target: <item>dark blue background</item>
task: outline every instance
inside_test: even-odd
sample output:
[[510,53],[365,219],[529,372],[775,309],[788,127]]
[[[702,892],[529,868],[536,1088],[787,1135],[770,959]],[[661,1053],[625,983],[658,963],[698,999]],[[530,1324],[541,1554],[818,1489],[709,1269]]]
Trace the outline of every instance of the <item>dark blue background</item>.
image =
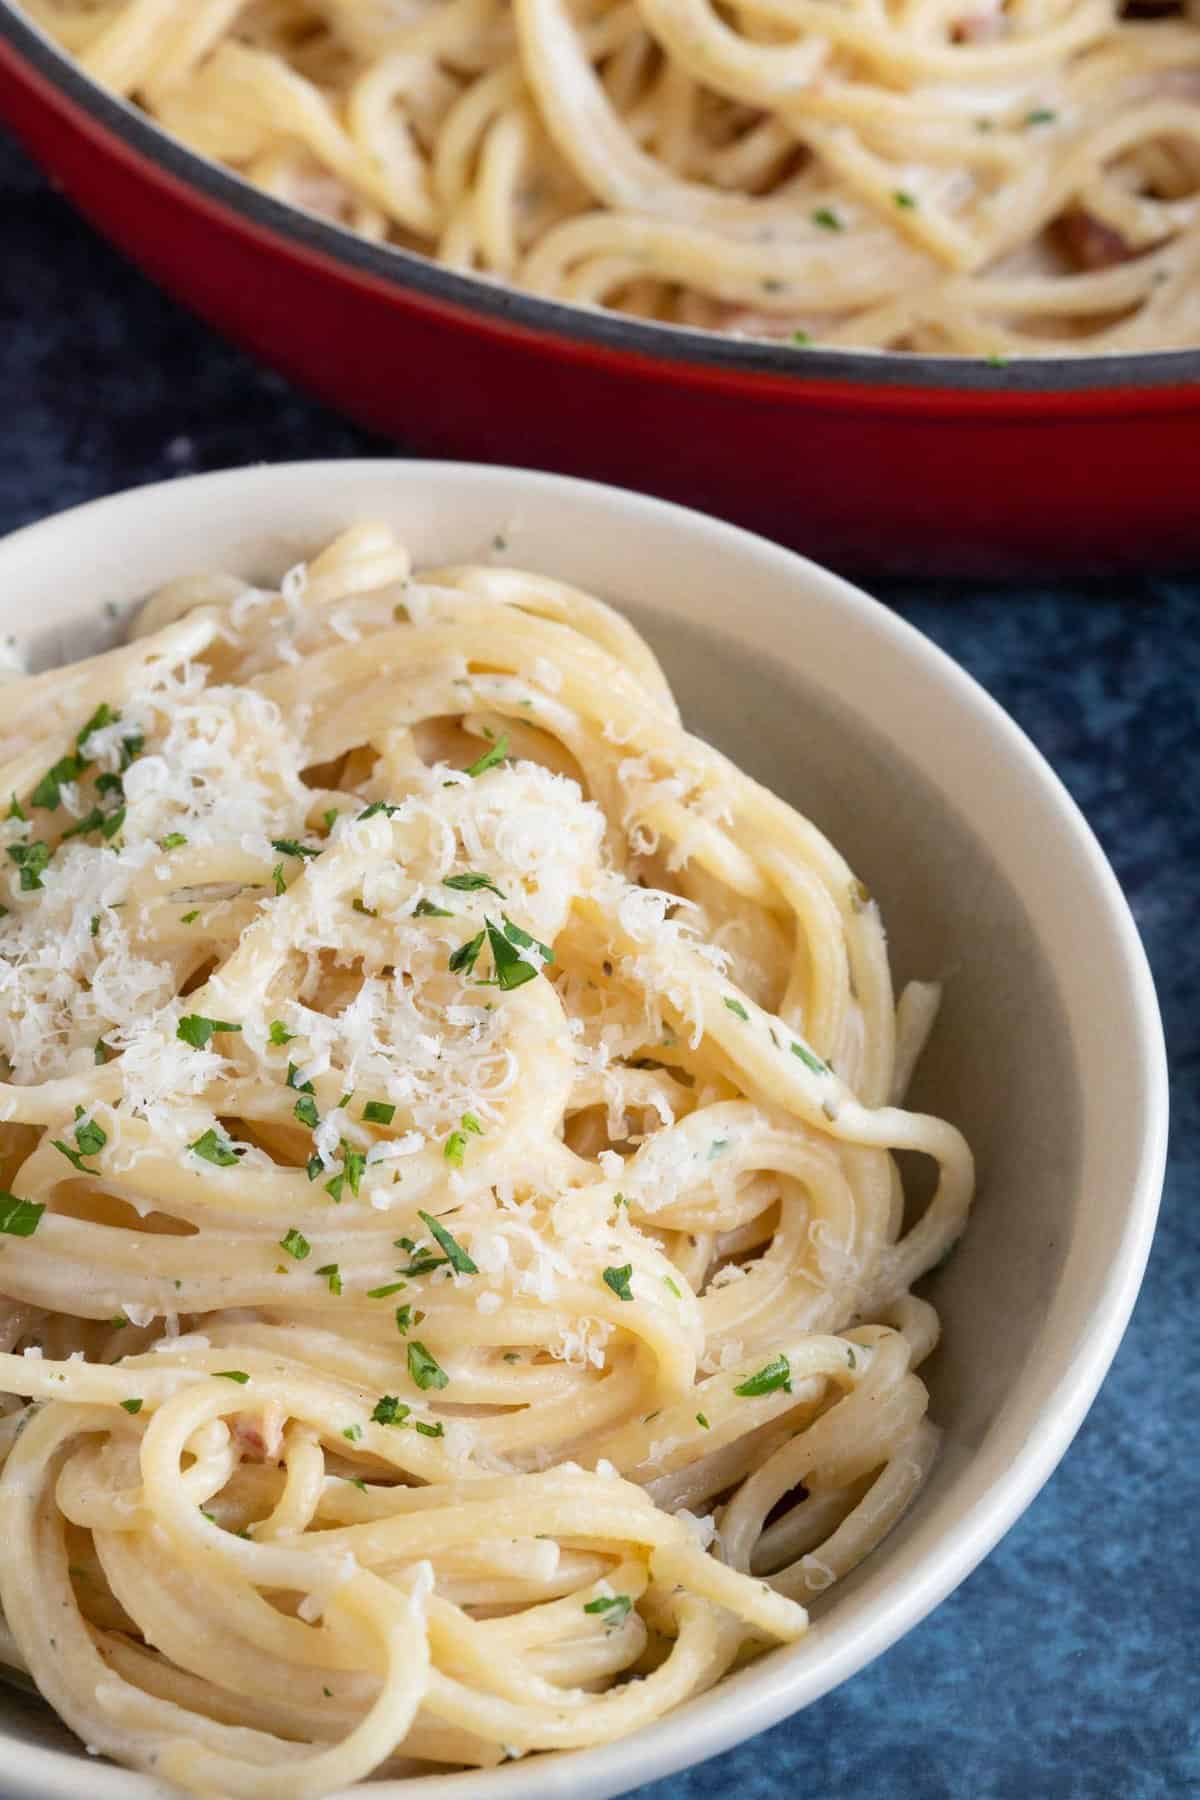
[[[1173,1068],[1173,1154],[1158,1237],[1134,1321],[1099,1400],[1057,1474],[1000,1548],[935,1614],[876,1664],[813,1708],[724,1757],[643,1791],[642,1800],[843,1800],[1146,1800],[1200,1793],[1200,1584],[1199,1325],[1195,1298],[1200,1269],[1200,576],[1081,587],[980,588],[929,583],[886,586],[883,596],[969,668],[1018,719],[1062,775],[1102,840],[1132,901],[1158,980]],[[259,460],[380,453],[396,448],[344,423],[215,338],[113,255],[50,193],[17,151],[0,139],[0,532],[93,496],[177,474]]]

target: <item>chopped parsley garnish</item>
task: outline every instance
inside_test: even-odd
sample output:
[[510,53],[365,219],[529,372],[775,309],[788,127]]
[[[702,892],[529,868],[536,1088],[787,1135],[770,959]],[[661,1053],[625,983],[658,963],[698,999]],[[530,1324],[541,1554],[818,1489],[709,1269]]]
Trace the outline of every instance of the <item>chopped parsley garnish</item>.
[[682,1298],[682,1291],[672,1277],[665,1276],[662,1278],[664,1284],[671,1293],[677,1298]]
[[462,1167],[466,1145],[466,1134],[460,1130],[455,1130],[448,1135],[443,1147],[443,1154],[446,1161],[455,1167]]
[[41,877],[49,862],[51,853],[48,845],[40,841],[28,842],[7,846],[7,855],[18,867],[20,874],[20,891],[30,891],[44,887]]
[[422,1251],[416,1255],[407,1267],[400,1271],[403,1276],[410,1279],[419,1277],[445,1265],[446,1258],[435,1256],[427,1251]]
[[71,1149],[68,1145],[61,1140],[52,1140],[52,1146],[60,1152],[81,1174],[93,1176],[101,1174],[99,1170],[85,1166],[80,1151]]
[[475,778],[501,764],[507,759],[509,750],[509,740],[507,734],[502,734],[493,745],[473,763],[466,768],[464,772],[468,777]]
[[295,1118],[303,1125],[313,1130],[317,1129],[319,1122],[319,1116],[315,1101],[311,1094],[304,1093],[298,1100],[293,1110]]
[[503,915],[503,932],[489,918],[486,922],[486,930],[494,962],[497,984],[503,990],[512,990],[535,978],[539,972],[538,968],[518,954],[520,949],[537,948],[546,963],[553,962],[553,952]]
[[286,891],[286,883],[284,878],[282,861],[273,866],[272,873],[272,880],[276,896],[282,896]]
[[[367,1493],[367,1486],[365,1480],[361,1477],[353,1477],[345,1476],[341,1477],[350,1485],[354,1486],[363,1493]],[[327,1688],[323,1688],[323,1692],[327,1697],[331,1697],[331,1690]]]
[[280,1247],[288,1254],[297,1260],[304,1260],[309,1256],[311,1249],[310,1243],[298,1229],[293,1227],[289,1229],[285,1235],[280,1241]]
[[384,1101],[370,1100],[365,1103],[362,1115],[364,1122],[385,1125],[391,1124],[396,1110],[395,1105]]
[[382,1285],[367,1291],[366,1297],[374,1299],[390,1297],[395,1293],[404,1289],[407,1284],[404,1280],[400,1280]]
[[50,811],[56,810],[61,802],[61,784],[74,782],[82,775],[88,766],[87,759],[77,754],[68,754],[53,765],[35,786],[29,801],[33,807]]
[[6,817],[11,820],[26,821],[27,816],[14,792],[10,798],[10,806]]
[[435,1439],[444,1437],[444,1427],[441,1421],[432,1423],[418,1419],[415,1423],[415,1430],[422,1436]]
[[339,815],[337,808],[329,808],[324,811],[322,816],[325,828],[327,832],[331,831]]
[[695,1416],[697,1422],[703,1430],[707,1430],[711,1429],[710,1423],[707,1417],[704,1413],[698,1412]]
[[214,1377],[230,1380],[240,1385],[246,1385],[249,1381],[250,1377],[247,1372],[239,1370],[223,1370],[214,1372]]
[[94,1063],[98,1066],[104,1065],[112,1053],[110,1048],[102,1038],[96,1041],[93,1050]]
[[433,1356],[419,1340],[412,1340],[407,1347],[407,1365],[410,1376],[419,1390],[444,1389],[448,1384],[449,1378]]
[[323,1171],[324,1164],[319,1154],[315,1153],[308,1158],[305,1166],[307,1178],[311,1182],[315,1181]]
[[311,1080],[303,1081],[298,1080],[299,1070],[298,1066],[289,1061],[285,1079],[287,1086],[295,1091],[308,1094],[313,1094],[314,1090]]
[[482,929],[477,935],[460,946],[450,954],[447,965],[450,972],[470,974],[474,967],[484,941],[484,933]]
[[632,1274],[632,1264],[628,1263],[620,1267],[607,1267],[603,1272],[603,1280],[621,1301],[630,1302],[634,1299],[629,1282]]
[[813,221],[817,226],[830,231],[839,232],[844,229],[843,221],[834,210],[828,207],[818,207],[812,214]]
[[182,1017],[178,1022],[176,1035],[178,1039],[198,1049],[204,1049],[214,1034],[219,1032],[239,1033],[243,1030],[241,1024],[192,1014]]
[[95,914],[90,917],[89,928],[90,935],[93,939],[98,936],[101,924],[101,914]]
[[427,898],[421,898],[413,908],[413,916],[454,917],[453,911],[438,906]]
[[[93,1156],[100,1154],[107,1142],[107,1134],[94,1119],[89,1119],[82,1123],[76,1123],[73,1134],[79,1149],[85,1155]],[[76,1106],[74,1116],[77,1121],[84,1120],[85,1112],[83,1106]]]
[[906,190],[895,190],[892,196],[895,206],[905,210],[915,210],[918,203],[916,197],[910,192]]
[[805,347],[810,347],[813,341],[811,336],[807,331],[801,330],[797,330],[792,333],[790,341],[796,346]]
[[106,821],[106,815],[97,807],[93,806],[90,811],[79,819],[62,833],[63,841],[101,829]]
[[111,840],[123,826],[126,816],[126,809],[124,804],[103,819],[100,826],[102,834],[106,840]]
[[359,822],[369,819],[382,813],[390,817],[400,810],[398,806],[381,801],[374,801],[356,816]]
[[353,1196],[358,1198],[362,1177],[366,1164],[365,1153],[351,1149],[343,1142],[341,1146],[344,1162],[344,1173]]
[[362,1436],[362,1428],[360,1424],[355,1423],[343,1429],[342,1434],[344,1438],[351,1442],[357,1442],[361,1440]]
[[403,1425],[411,1412],[411,1407],[400,1401],[398,1397],[393,1395],[384,1395],[377,1402],[371,1415],[373,1422],[384,1426]]
[[123,1410],[132,1415],[138,1414],[142,1408],[144,1403],[143,1399],[139,1397],[124,1400],[119,1403]]
[[780,1354],[747,1380],[734,1387],[734,1394],[743,1397],[761,1397],[780,1390],[790,1394],[792,1390],[790,1367],[787,1356]]
[[325,1183],[325,1190],[335,1202],[340,1204],[342,1199],[345,1186],[346,1178],[344,1173],[338,1173]]
[[193,909],[181,916],[181,922],[185,924],[191,924],[199,917],[199,909]]
[[475,1135],[484,1135],[483,1126],[475,1114],[471,1112],[465,1112],[461,1117],[461,1124],[464,1130]]
[[724,996],[724,1005],[733,1014],[744,1021],[748,1021],[749,1016],[745,1007],[740,1001]]
[[806,1067],[816,1074],[824,1074],[828,1072],[826,1065],[812,1052],[804,1045],[794,1039],[791,1044],[791,1052],[803,1062]]
[[621,1624],[631,1611],[633,1602],[630,1596],[623,1595],[600,1596],[584,1604],[583,1611],[588,1614],[604,1616],[606,1628],[614,1629]]
[[273,1046],[282,1047],[292,1040],[295,1034],[290,1033],[281,1020],[272,1020],[269,1026],[269,1041]]
[[271,847],[284,856],[289,856],[302,859],[307,858],[315,858],[321,854],[321,849],[301,844],[295,839],[286,839],[271,840]]
[[1055,121],[1058,115],[1053,109],[1045,108],[1036,108],[1026,114],[1024,122],[1027,126],[1034,126],[1047,124]]
[[442,884],[452,890],[467,892],[486,890],[491,892],[503,900],[507,897],[486,874],[469,872],[445,877]]
[[188,840],[186,836],[179,832],[172,832],[160,840],[160,848],[165,851],[169,851],[186,846]]
[[35,1233],[45,1209],[44,1204],[16,1197],[4,1191],[0,1191],[0,1233],[20,1237],[30,1237]]
[[339,1267],[335,1262],[321,1266],[315,1270],[316,1275],[327,1278],[329,1292],[336,1297],[341,1296],[343,1289],[343,1285]]
[[466,1275],[473,1275],[479,1272],[476,1264],[451,1233],[435,1217],[424,1211],[420,1211],[419,1216],[428,1227],[437,1242],[446,1255],[446,1259],[455,1272]]
[[352,903],[352,910],[361,915],[373,918],[377,918],[378,914],[376,910],[367,906],[361,897],[355,897]]
[[405,1304],[395,1309],[395,1321],[398,1332],[402,1335],[406,1335],[413,1321],[413,1310],[410,1304]]
[[218,1166],[226,1167],[236,1164],[239,1159],[239,1152],[234,1149],[229,1140],[213,1128],[209,1128],[194,1142],[187,1147],[191,1152],[201,1158]]

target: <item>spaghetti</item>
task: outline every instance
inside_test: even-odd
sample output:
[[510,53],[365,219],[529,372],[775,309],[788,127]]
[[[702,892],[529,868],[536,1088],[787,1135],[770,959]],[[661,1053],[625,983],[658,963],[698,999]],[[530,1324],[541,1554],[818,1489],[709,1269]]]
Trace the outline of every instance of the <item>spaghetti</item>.
[[144,0],[25,0],[28,9],[101,83],[138,102],[171,133],[279,197],[349,227],[543,296],[734,334],[834,346],[993,356],[1158,350],[1200,344],[1200,38],[1194,3],[1142,7],[1125,20],[1113,0],[755,0],[731,7],[704,0]]
[[[909,1291],[961,1233],[973,1185],[970,1152],[950,1124],[901,1110],[902,1089],[936,1012],[936,989],[912,985],[894,1008],[882,924],[867,891],[816,828],[683,729],[657,662],[620,614],[557,581],[491,566],[413,572],[387,528],[361,525],[268,592],[226,575],[179,581],[145,605],[130,643],[89,660],[9,683],[1,753],[7,910],[0,924],[0,1328],[1,1646],[90,1747],[197,1794],[317,1796],[366,1777],[601,1743],[657,1718],[763,1648],[803,1634],[806,1602],[858,1564],[908,1506],[936,1452],[919,1365],[938,1337],[934,1309]],[[893,1150],[932,1158],[937,1190],[909,1223]]]

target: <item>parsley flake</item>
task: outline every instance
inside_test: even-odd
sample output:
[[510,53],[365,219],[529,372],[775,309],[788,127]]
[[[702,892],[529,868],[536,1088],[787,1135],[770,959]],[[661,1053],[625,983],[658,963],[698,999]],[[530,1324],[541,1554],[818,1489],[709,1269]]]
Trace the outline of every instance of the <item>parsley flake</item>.
[[789,1361],[786,1355],[780,1354],[752,1376],[734,1388],[734,1394],[743,1397],[760,1397],[780,1390],[790,1394],[792,1390]]
[[507,898],[487,874],[469,872],[461,874],[453,875],[444,878],[443,885],[453,890],[467,892],[488,890],[502,900]]
[[370,1100],[365,1103],[362,1115],[364,1122],[387,1125],[392,1123],[396,1109],[394,1104],[382,1101]]
[[237,1163],[240,1153],[233,1148],[229,1140],[213,1128],[209,1128],[194,1142],[186,1147],[195,1155],[217,1166],[228,1167]]
[[272,1020],[269,1026],[269,1041],[273,1046],[282,1047],[292,1040],[295,1034],[288,1031],[281,1020]]
[[142,1398],[138,1397],[124,1400],[119,1403],[123,1410],[132,1415],[138,1414],[142,1409],[144,1402]]
[[450,972],[470,974],[474,967],[484,941],[484,931],[481,930],[477,935],[460,946],[450,954],[447,966]]
[[424,1211],[420,1211],[418,1215],[428,1227],[437,1242],[446,1255],[446,1259],[455,1272],[466,1275],[475,1275],[479,1272],[476,1264],[451,1233],[435,1217]]
[[240,1033],[243,1027],[237,1023],[192,1014],[182,1017],[178,1022],[176,1035],[178,1039],[198,1049],[204,1049],[214,1034],[219,1032]]
[[41,877],[49,862],[51,854],[49,846],[40,840],[27,843],[14,844],[7,847],[7,854],[19,869],[21,891],[32,891],[43,888]]
[[620,1267],[606,1267],[601,1278],[622,1302],[632,1302],[634,1297],[631,1290],[630,1281],[632,1273],[632,1264],[628,1263]]
[[501,764],[507,759],[509,751],[509,740],[507,734],[502,734],[488,750],[463,771],[468,777],[476,778],[491,769]]
[[343,1285],[339,1267],[335,1262],[321,1266],[315,1270],[316,1275],[327,1278],[329,1292],[336,1297],[341,1296],[343,1289]]
[[230,1380],[240,1385],[246,1385],[249,1381],[250,1377],[247,1372],[239,1370],[223,1370],[214,1372],[214,1377]]
[[748,1021],[749,1015],[743,1004],[739,1000],[724,997],[724,1005],[733,1014],[744,1021]]
[[584,1604],[583,1611],[588,1614],[603,1615],[607,1629],[614,1629],[620,1625],[631,1611],[633,1602],[630,1596],[623,1595],[600,1596]]
[[35,1233],[45,1209],[44,1204],[16,1197],[4,1191],[0,1191],[0,1233],[20,1237],[30,1237]]
[[288,1230],[284,1237],[280,1241],[280,1247],[296,1260],[304,1260],[309,1256],[311,1249],[310,1243],[298,1229],[293,1227]]
[[377,1402],[371,1416],[374,1423],[387,1426],[403,1425],[411,1412],[411,1407],[400,1401],[398,1397],[393,1395],[384,1395]]
[[412,1340],[407,1347],[407,1365],[410,1376],[419,1390],[444,1389],[448,1384],[449,1378],[433,1356],[419,1340]]
[[814,1074],[828,1074],[826,1064],[804,1045],[794,1039],[791,1044],[791,1052],[805,1064]]

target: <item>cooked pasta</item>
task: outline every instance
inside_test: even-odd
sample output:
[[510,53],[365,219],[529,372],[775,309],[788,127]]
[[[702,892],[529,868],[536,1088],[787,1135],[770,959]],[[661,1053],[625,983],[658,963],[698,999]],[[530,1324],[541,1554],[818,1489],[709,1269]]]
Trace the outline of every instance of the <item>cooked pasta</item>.
[[[893,995],[878,906],[821,832],[684,729],[656,659],[619,613],[556,580],[491,565],[413,571],[389,529],[364,523],[267,591],[228,575],[180,580],[144,605],[129,643],[86,661],[9,682],[1,753],[7,910],[0,924],[0,1390],[11,1397],[0,1423],[0,1646],[90,1747],[198,1795],[311,1797],[362,1779],[596,1744],[633,1731],[807,1626],[806,1604],[872,1551],[915,1496],[937,1450],[918,1367],[939,1333],[934,1309],[910,1290],[961,1234],[973,1186],[970,1151],[951,1124],[901,1109],[902,1089],[937,1010],[931,985]],[[908,1220],[894,1151],[919,1152],[937,1173],[932,1198]]]
[[25,0],[28,9],[101,83],[138,102],[171,133],[279,197],[358,231],[544,296],[740,335],[833,346],[989,356],[1156,350],[1200,344],[1200,29],[1194,0],[1138,0],[1122,18],[1115,0],[751,0],[346,0]]

